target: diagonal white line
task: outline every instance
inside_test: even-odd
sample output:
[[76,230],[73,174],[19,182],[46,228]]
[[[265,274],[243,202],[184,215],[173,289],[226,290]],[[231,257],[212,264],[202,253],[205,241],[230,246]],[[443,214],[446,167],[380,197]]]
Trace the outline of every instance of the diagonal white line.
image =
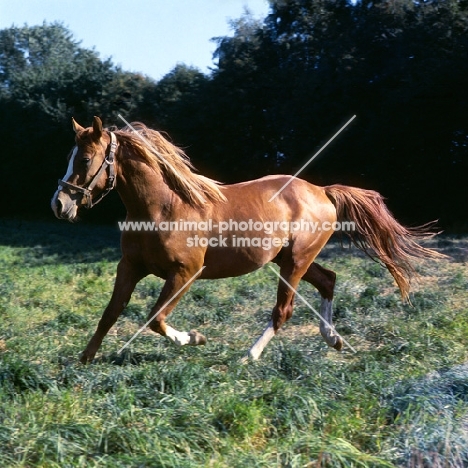
[[357,352],[341,335],[339,335],[334,326],[327,322],[314,308],[311,304],[290,285],[288,281],[286,281],[271,265],[267,265],[275,274],[277,276],[300,298],[315,314],[318,318],[322,321],[341,338],[346,345],[356,354]]
[[120,354],[125,348],[129,346],[132,341],[156,318],[178,295],[186,286],[195,280],[195,279],[201,272],[206,266],[204,266],[194,274],[175,294],[161,307],[159,311],[144,324],[123,347],[119,350],[117,354]]
[[152,144],[150,141],[149,141],[138,132],[121,114],[118,114],[118,117],[136,134],[153,152],[160,158],[164,160],[164,158],[157,150]]
[[[121,114],[118,114],[118,117],[136,134],[155,155],[162,160],[167,167],[180,179],[184,181],[185,184],[193,189],[193,183],[183,176],[181,174],[173,165],[169,163],[167,159],[155,148],[153,144],[140,134]],[[195,196],[199,201],[206,202],[203,196],[195,191]]]
[[118,117],[137,135],[155,155],[162,160],[163,160],[166,165],[176,174],[182,179],[184,178],[180,175],[180,174],[163,156],[154,146],[154,145],[139,133],[121,114],[118,114]]
[[268,201],[269,203],[273,200],[304,170],[323,150],[343,131],[356,117],[355,114],[343,127],[330,138],[326,144],[322,146],[320,150],[313,155],[288,181],[288,182],[281,187],[281,189],[276,192]]

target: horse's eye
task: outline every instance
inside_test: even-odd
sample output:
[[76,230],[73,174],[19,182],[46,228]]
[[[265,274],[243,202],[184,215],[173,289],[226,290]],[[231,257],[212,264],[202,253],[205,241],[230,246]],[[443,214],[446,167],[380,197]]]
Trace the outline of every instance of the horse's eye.
[[88,166],[90,162],[90,158],[84,158],[81,160],[81,164],[86,167]]

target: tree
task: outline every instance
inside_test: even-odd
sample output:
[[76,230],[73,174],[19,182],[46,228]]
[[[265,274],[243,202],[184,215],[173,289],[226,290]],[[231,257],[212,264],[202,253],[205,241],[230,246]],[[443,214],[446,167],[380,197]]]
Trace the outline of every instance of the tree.
[[69,117],[73,116],[88,123],[94,114],[99,115],[109,124],[118,124],[118,112],[130,120],[141,120],[170,134],[176,144],[183,146],[201,172],[224,182],[235,182],[273,173],[294,173],[354,113],[359,117],[300,176],[319,184],[344,183],[382,191],[396,215],[414,222],[441,217],[442,224],[460,220],[460,204],[466,212],[466,202],[454,205],[453,200],[466,200],[465,179],[468,162],[468,121],[465,116],[468,103],[468,3],[464,0],[360,0],[355,3],[344,0],[270,0],[270,14],[261,22],[247,14],[232,23],[232,36],[216,38],[218,66],[208,75],[180,63],[159,82],[115,68],[109,60],[101,60],[95,51],[81,48],[66,29],[58,24],[0,30],[0,136],[7,159],[0,174],[0,190],[4,198],[15,200],[14,206],[29,209],[29,195],[18,195],[16,174],[21,174],[26,187],[36,186],[50,197],[50,185],[45,192],[45,181],[54,180],[70,145]]
[[[8,155],[0,175],[0,191],[4,200],[12,200],[11,204],[2,207],[15,213],[27,210],[48,212],[49,199],[54,189],[54,182],[63,170],[66,155],[72,145],[71,116],[82,122],[90,122],[94,115],[99,115],[110,123],[115,123],[119,112],[135,114],[144,96],[144,90],[151,82],[144,77],[128,73],[114,67],[110,60],[101,60],[97,52],[80,47],[66,28],[59,23],[45,24],[38,26],[13,27],[0,31],[0,137],[4,154]],[[20,176],[22,188],[17,187]],[[30,201],[33,193],[35,202]]]
[[[351,130],[340,136],[302,175],[322,184],[339,182],[377,189],[389,196],[391,206],[397,213],[414,221],[437,217],[448,219],[458,215],[449,199],[466,197],[458,169],[454,170],[453,157],[455,144],[458,161],[467,148],[459,144],[460,136],[468,134],[467,122],[464,109],[468,99],[466,83],[468,77],[467,42],[468,34],[467,3],[455,0],[416,2],[405,0],[361,1],[354,5],[344,0],[270,0],[270,13],[263,23],[247,29],[235,29],[233,37],[218,39],[219,67],[213,74],[210,100],[216,134],[222,135],[226,142],[223,147],[218,139],[215,145],[224,151],[212,160],[226,161],[226,172],[237,180],[270,172],[293,173],[350,115],[357,114],[358,119]],[[448,198],[428,189],[428,181],[447,187]],[[411,196],[418,211],[409,212],[407,201]],[[449,183],[457,179],[461,185]]]

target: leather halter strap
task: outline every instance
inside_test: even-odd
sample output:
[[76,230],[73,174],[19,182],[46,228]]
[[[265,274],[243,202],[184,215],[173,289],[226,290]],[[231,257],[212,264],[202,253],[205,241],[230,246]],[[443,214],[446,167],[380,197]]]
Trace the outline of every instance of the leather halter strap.
[[[59,179],[58,183],[59,187],[67,188],[80,193],[83,195],[81,202],[86,208],[91,208],[102,200],[115,186],[115,155],[118,145],[116,137],[113,132],[109,132],[111,140],[109,147],[109,154],[104,159],[97,173],[93,177],[86,187],[82,187],[75,185],[63,180]],[[94,199],[92,197],[92,191],[96,185],[102,173],[108,169],[108,172],[106,186],[104,190]]]

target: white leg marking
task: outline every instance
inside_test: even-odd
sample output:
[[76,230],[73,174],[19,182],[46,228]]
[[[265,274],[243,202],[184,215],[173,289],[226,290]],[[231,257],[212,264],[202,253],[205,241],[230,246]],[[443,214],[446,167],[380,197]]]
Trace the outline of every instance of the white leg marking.
[[322,297],[320,313],[322,318],[325,319],[320,321],[320,330],[324,333],[329,333],[331,330],[330,325],[332,325],[332,307],[333,301],[326,299]]
[[[336,346],[342,339],[335,329],[332,322],[333,318],[333,311],[332,307],[333,303],[333,300],[329,300],[322,297],[320,313],[323,320],[320,320],[320,332],[322,336],[328,345],[332,347],[336,347]],[[341,349],[341,346],[338,348]]]
[[189,333],[185,332],[180,332],[167,325],[166,326],[166,337],[173,341],[176,345],[181,346],[182,346],[186,345],[190,343],[190,337]]
[[257,341],[251,348],[248,353],[251,359],[256,360],[260,357],[264,349],[271,339],[275,336],[275,332],[272,321],[270,320],[269,324]]

